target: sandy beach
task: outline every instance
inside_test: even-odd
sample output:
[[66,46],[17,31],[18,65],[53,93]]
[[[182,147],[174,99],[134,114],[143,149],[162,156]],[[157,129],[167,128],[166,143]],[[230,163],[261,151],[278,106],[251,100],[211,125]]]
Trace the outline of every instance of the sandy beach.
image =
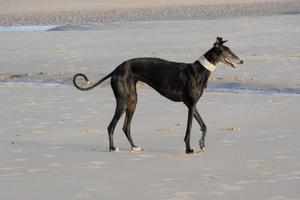
[[[0,200],[23,199],[27,200],[104,199],[194,200],[198,199],[221,200],[255,199],[264,200],[300,200],[300,149],[299,144],[300,78],[300,28],[299,1],[291,0],[251,0],[239,1],[209,0],[167,1],[140,1],[134,0],[116,1],[58,1],[16,0],[10,1],[0,0],[0,140]],[[172,102],[161,96],[147,85],[140,83],[138,87],[138,102],[132,125],[133,140],[146,151],[133,153],[122,130],[123,116],[115,130],[115,142],[121,151],[117,153],[108,152],[107,126],[111,119],[115,108],[115,100],[108,81],[92,91],[82,92],[75,89],[71,81],[73,74],[80,72],[87,74],[92,82],[98,80],[125,60],[136,57],[157,57],[180,62],[192,62],[209,49],[218,35],[229,40],[228,45],[245,63],[236,69],[220,64],[210,78],[207,89],[197,106],[208,128],[206,143],[208,152],[199,152],[198,140],[201,134],[199,125],[194,120],[191,143],[197,153],[189,156],[184,153],[184,136],[187,118],[187,108],[181,103]],[[35,25],[51,25],[46,28]]]
[[157,0],[151,1],[129,0],[117,0],[113,1],[101,0],[96,1],[90,0],[87,1],[73,0],[60,1],[56,0],[49,1],[45,0],[12,0],[14,1],[0,0],[0,26],[41,25],[81,24],[86,23],[93,23],[110,22],[168,20],[183,20],[215,18],[222,18],[248,16],[264,16],[273,15],[292,14],[299,13],[300,7],[300,2],[297,0],[245,0],[241,1],[235,0],[189,0],[185,1],[177,0]]

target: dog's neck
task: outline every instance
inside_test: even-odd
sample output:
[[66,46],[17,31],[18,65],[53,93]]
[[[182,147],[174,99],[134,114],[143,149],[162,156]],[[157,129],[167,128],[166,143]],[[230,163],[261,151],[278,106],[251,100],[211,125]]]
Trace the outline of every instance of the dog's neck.
[[202,66],[208,70],[208,71],[213,72],[216,70],[216,66],[206,59],[204,55],[203,55],[201,56],[196,60],[202,65]]
[[218,49],[214,47],[209,50],[202,56],[198,59],[197,60],[204,68],[211,72],[215,71],[216,67],[216,65],[219,61],[217,50],[218,50]]

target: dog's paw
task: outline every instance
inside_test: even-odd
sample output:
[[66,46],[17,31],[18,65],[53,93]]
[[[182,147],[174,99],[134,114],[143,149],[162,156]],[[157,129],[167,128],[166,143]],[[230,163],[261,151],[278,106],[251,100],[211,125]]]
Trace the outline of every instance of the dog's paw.
[[194,152],[194,150],[192,149],[187,149],[186,152],[186,154],[193,154]]
[[205,147],[204,147],[200,150],[205,153],[207,152],[207,151]]
[[131,152],[137,152],[144,151],[141,147],[137,146],[136,147],[132,147]]
[[110,147],[110,152],[119,152],[120,151],[118,147]]

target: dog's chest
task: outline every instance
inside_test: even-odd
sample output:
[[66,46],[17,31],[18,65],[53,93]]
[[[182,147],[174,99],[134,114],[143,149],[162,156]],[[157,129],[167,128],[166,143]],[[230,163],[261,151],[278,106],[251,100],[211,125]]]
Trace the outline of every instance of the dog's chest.
[[194,76],[191,76],[187,83],[186,92],[187,90],[188,100],[189,98],[192,102],[196,102],[199,100],[203,93],[206,87],[207,87],[207,83],[209,78],[209,74],[203,73],[199,74],[195,74]]

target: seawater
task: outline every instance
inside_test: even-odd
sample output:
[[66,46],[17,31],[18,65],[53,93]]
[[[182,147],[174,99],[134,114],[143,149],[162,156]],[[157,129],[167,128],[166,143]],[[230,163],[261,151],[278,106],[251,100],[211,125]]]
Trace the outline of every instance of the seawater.
[[[250,86],[239,84],[231,84],[226,83],[222,84],[210,84],[207,89],[207,92],[228,93],[251,94],[269,95],[282,96],[300,96],[300,88],[287,88],[265,87],[261,87],[257,86],[257,87]],[[0,80],[0,86],[4,86],[35,87],[73,87],[73,84],[71,79],[59,80],[35,80],[21,79],[13,80],[9,79],[11,80]]]
[[0,32],[42,32],[47,31],[58,26],[51,26],[0,26]]

